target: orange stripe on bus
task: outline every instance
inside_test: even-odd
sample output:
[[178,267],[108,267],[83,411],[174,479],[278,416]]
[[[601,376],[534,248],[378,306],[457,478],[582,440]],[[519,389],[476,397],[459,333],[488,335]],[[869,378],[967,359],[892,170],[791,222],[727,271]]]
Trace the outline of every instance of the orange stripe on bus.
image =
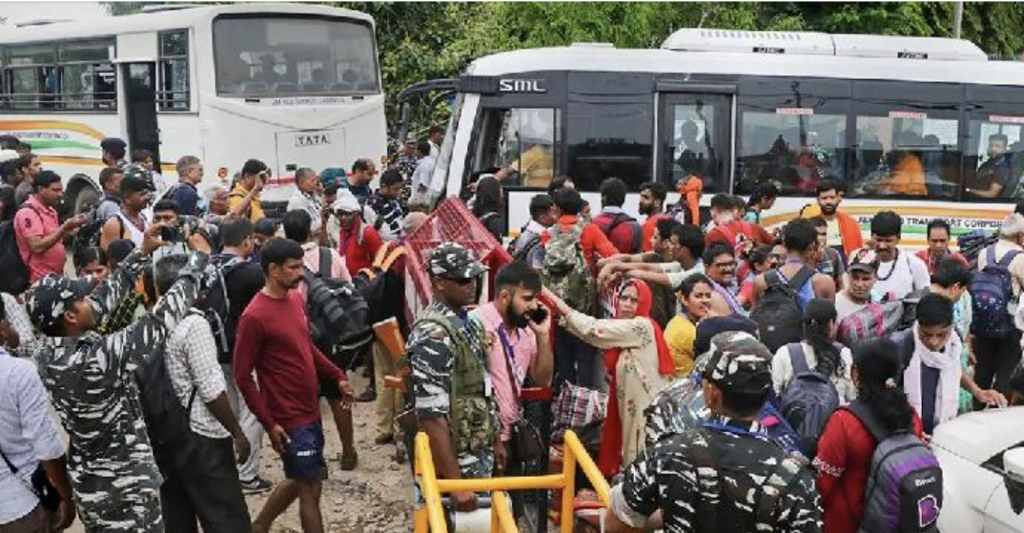
[[87,125],[81,123],[64,121],[44,120],[37,120],[19,121],[0,121],[0,131],[37,130],[44,130],[48,129],[73,131],[87,135],[101,141],[107,137],[101,132]]

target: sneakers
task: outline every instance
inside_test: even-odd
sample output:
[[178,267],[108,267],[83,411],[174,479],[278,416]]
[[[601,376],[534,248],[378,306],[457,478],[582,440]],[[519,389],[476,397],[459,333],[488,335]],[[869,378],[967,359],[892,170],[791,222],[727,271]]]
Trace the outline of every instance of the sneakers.
[[350,471],[354,470],[357,466],[358,462],[358,456],[354,451],[350,454],[339,453],[338,457],[341,467],[342,471]]
[[243,480],[240,482],[243,495],[252,495],[264,493],[270,491],[272,487],[271,483],[257,476],[250,480]]

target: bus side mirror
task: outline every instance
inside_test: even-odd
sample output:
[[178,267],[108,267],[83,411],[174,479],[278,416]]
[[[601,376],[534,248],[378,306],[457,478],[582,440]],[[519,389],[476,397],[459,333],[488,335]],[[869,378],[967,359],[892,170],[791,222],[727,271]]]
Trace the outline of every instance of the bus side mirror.
[[1006,473],[1005,480],[1011,507],[1014,513],[1021,514],[1024,510],[1024,447],[1007,450],[1003,455],[1004,469]]

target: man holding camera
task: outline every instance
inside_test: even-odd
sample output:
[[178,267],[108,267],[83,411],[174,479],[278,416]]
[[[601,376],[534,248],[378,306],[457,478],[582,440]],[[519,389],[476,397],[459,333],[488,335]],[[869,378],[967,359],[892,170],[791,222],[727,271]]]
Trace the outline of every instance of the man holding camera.
[[241,175],[234,187],[228,195],[228,203],[229,211],[233,214],[246,217],[253,223],[264,217],[260,202],[260,193],[269,176],[267,164],[253,158],[244,163],[241,171]]

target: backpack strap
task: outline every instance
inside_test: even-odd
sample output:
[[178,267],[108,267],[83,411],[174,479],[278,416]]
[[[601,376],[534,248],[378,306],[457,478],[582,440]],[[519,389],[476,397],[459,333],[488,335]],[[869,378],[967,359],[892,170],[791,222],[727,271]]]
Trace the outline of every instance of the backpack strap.
[[794,375],[806,373],[811,371],[807,362],[807,359],[803,347],[800,343],[789,343],[787,347]]
[[765,274],[766,289],[773,286],[778,285],[782,283],[782,279],[777,269],[768,270]]
[[[998,265],[1003,268],[1008,268],[1010,264],[1016,257],[1021,251],[1014,249],[1004,255],[1003,258],[998,261]],[[991,248],[993,251],[993,258],[995,253],[994,251],[995,247],[994,244]]]
[[363,244],[366,230],[366,226],[367,226],[365,222],[361,222],[359,228],[357,232],[357,246],[363,247]]
[[726,224],[716,226],[716,229],[723,234],[729,242],[728,241],[729,246],[735,246],[736,242],[737,234]]
[[788,285],[794,292],[798,292],[801,287],[810,279],[811,279],[816,272],[814,269],[804,264],[801,269],[794,277],[789,280]]
[[849,412],[860,422],[876,441],[876,445],[886,439],[890,434],[879,422],[870,408],[861,401],[856,400],[845,406],[840,408]]
[[330,278],[331,277],[333,263],[330,251],[330,249],[325,247],[319,247],[319,275],[326,278]]

